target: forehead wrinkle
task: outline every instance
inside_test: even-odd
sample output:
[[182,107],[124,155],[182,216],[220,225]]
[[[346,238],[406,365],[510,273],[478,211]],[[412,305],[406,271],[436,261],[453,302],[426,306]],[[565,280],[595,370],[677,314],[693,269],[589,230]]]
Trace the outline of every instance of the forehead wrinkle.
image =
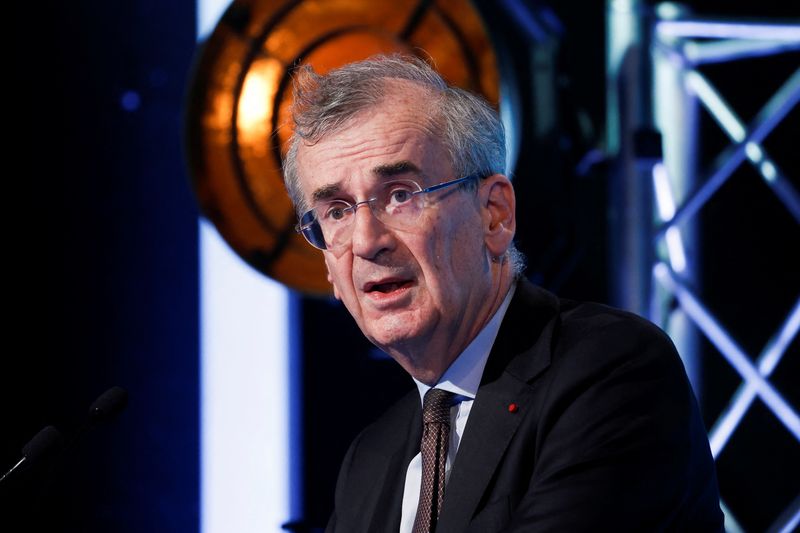
[[[372,121],[376,111],[383,111],[381,106],[374,106],[368,116],[364,111],[353,117],[341,128],[312,143],[302,143],[303,154],[298,153],[298,160],[304,159],[311,153],[312,166],[319,166],[320,160],[327,165],[348,166],[352,157],[358,160],[373,158],[382,159],[389,162],[375,164],[367,173],[380,181],[408,173],[420,178],[425,175],[419,162],[413,163],[406,154],[399,154],[409,142],[422,145],[414,148],[424,150],[424,146],[436,139],[436,128],[430,117],[416,109],[412,112],[398,114],[393,111],[387,113],[392,116],[393,131],[397,132],[407,129],[411,130],[416,129],[421,136],[410,135],[384,137],[382,131],[373,132]],[[309,203],[325,202],[345,192],[342,180],[318,186],[309,196]],[[361,119],[365,119],[367,128],[366,133],[357,129],[361,127]],[[393,156],[404,157],[398,161],[392,161]],[[356,129],[358,135],[350,135]]]
[[[378,165],[372,169],[371,173],[375,176],[381,179],[388,179],[397,176],[410,173],[420,176],[422,171],[413,163],[407,160],[402,160],[397,162]],[[342,188],[339,183],[330,183],[322,186],[313,191],[311,197],[313,202],[325,201],[337,195],[341,192]]]

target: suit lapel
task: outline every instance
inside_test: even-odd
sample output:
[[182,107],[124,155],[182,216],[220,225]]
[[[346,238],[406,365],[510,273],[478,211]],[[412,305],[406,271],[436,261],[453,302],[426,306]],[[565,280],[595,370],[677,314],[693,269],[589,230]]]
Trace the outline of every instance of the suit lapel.
[[372,533],[396,533],[399,529],[402,511],[402,505],[407,469],[411,460],[419,451],[422,429],[420,400],[416,387],[403,402],[403,407],[393,419],[393,431],[388,435],[383,445],[377,449],[394,450],[387,456],[382,468],[375,471],[373,475],[382,477],[381,492],[371,513],[363,512],[370,517],[368,531]]
[[[550,365],[550,343],[558,307],[557,299],[549,293],[526,282],[520,282],[507,312],[488,361],[447,486],[442,512],[437,527],[437,533],[465,531],[486,489],[522,419],[522,414],[533,408],[536,390],[528,383]],[[516,404],[516,412],[509,411],[510,404]]]

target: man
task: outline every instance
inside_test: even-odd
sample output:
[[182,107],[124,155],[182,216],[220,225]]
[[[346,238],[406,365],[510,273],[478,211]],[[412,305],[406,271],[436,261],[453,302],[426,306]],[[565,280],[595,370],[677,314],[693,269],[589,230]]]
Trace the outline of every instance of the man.
[[506,175],[503,129],[495,113],[478,97],[449,86],[422,61],[394,56],[373,58],[318,76],[308,68],[295,79],[294,132],[285,162],[285,183],[300,216],[298,227],[312,245],[322,249],[334,295],[343,302],[369,340],[396,360],[419,386],[355,439],[342,464],[329,532],[435,532],[720,530],[722,522],[713,463],[698,410],[680,361],[666,335],[644,320],[603,306],[562,301],[521,278],[522,262],[514,247],[516,195]]

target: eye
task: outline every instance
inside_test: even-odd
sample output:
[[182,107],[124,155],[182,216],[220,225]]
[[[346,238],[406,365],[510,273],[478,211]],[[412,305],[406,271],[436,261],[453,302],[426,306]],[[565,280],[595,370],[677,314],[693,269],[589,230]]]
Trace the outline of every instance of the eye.
[[396,205],[400,205],[409,202],[413,196],[412,192],[407,186],[403,185],[395,185],[389,191],[388,197],[391,204]]
[[350,208],[348,204],[341,202],[334,202],[327,205],[322,214],[322,219],[325,221],[340,221],[346,216],[347,212]]

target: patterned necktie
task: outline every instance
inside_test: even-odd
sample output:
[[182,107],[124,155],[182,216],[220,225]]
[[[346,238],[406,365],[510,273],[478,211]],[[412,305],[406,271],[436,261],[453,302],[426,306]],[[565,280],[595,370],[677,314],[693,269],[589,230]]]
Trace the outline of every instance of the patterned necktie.
[[421,443],[422,473],[420,495],[417,512],[413,528],[413,533],[433,533],[440,513],[444,495],[445,483],[445,472],[450,430],[450,408],[453,403],[453,394],[440,389],[431,389],[424,395],[423,406],[423,434]]

